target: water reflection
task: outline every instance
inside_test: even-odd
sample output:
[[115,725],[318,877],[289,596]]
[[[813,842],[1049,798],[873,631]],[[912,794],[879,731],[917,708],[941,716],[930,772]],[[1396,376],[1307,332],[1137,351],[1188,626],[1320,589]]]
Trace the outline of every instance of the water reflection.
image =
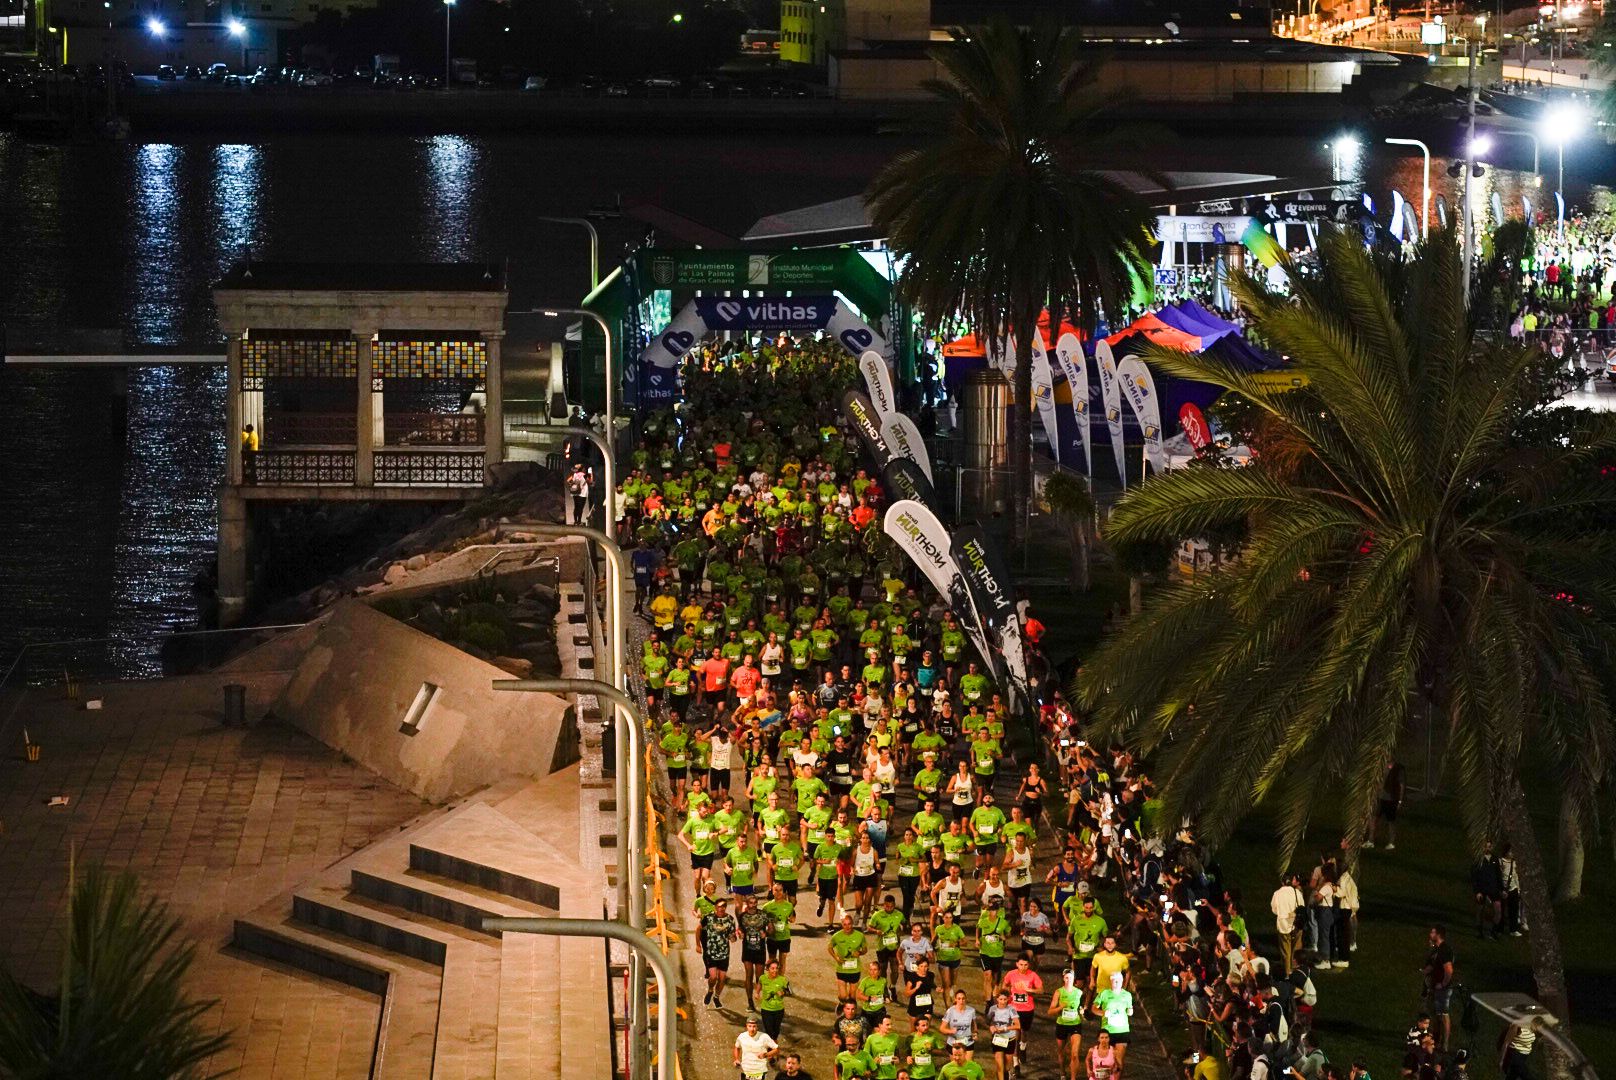
[[474,140],[454,135],[440,135],[417,140],[424,150],[427,182],[426,237],[433,259],[440,261],[468,261],[479,257],[480,251],[474,234],[475,210],[479,197],[480,147]]
[[198,603],[192,585],[197,574],[210,562],[216,539],[217,487],[224,455],[225,372],[219,368],[161,366],[131,369],[128,377],[127,446],[114,552],[107,634],[117,640],[114,648],[120,670],[145,675],[159,673],[151,647],[167,631],[194,628]]
[[247,256],[250,248],[259,241],[261,189],[260,149],[256,145],[226,144],[215,148],[212,155],[214,175],[211,187],[213,260],[216,270],[221,273],[231,265]]
[[176,174],[183,161],[184,150],[169,144],[144,144],[135,153],[133,183],[133,227],[130,267],[131,280],[130,331],[142,340],[165,343],[175,341],[174,331],[184,303],[183,284],[174,270],[181,258],[180,185]]

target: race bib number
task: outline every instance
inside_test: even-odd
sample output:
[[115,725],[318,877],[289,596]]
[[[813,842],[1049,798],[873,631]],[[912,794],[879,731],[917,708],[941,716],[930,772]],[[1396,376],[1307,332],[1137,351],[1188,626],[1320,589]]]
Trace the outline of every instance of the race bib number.
[[1066,1025],[1075,1025],[1080,1023],[1080,1011],[1076,1008],[1063,1008],[1060,1013],[1059,1018],[1060,1023]]
[[849,763],[843,762],[838,762],[835,767],[838,774],[850,774],[850,767]]
[[856,958],[848,958],[841,961],[840,966],[842,971],[856,972],[858,968],[858,964]]
[[872,1010],[883,1007],[885,1003],[885,998],[883,994],[875,994],[869,996],[868,1000],[869,1006]]
[[882,935],[881,942],[883,948],[889,950],[896,949],[898,942],[898,937],[894,934]]
[[1043,945],[1046,942],[1044,936],[1040,934],[1023,934],[1023,942],[1028,945],[1033,946]]
[[[929,1007],[932,1003],[932,995],[928,993],[926,994],[917,994],[913,999],[912,1003],[917,1006],[922,1007]],[[917,1054],[917,1063],[919,1063],[919,1058]]]
[[1095,949],[1095,945],[1089,942],[1078,943],[1078,951],[1085,954],[1092,953]]
[[1004,1048],[1008,1047],[1014,1040],[1014,1032],[1001,1032],[993,1034],[992,1042],[995,1047]]
[[996,827],[992,825],[984,825],[979,828],[980,833],[985,836],[993,836]]
[[996,944],[1000,939],[999,935],[995,934],[985,934],[982,939],[984,944]]
[[774,924],[774,932],[778,935],[785,935],[789,929],[789,923],[784,920],[777,920]]

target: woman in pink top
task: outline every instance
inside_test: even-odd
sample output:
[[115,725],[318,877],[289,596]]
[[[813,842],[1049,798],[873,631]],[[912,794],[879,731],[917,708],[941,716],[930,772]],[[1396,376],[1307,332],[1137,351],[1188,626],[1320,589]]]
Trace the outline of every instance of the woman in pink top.
[[1121,1067],[1111,1042],[1110,1033],[1102,1029],[1098,1034],[1096,1043],[1090,1050],[1088,1056],[1088,1080],[1121,1080]]

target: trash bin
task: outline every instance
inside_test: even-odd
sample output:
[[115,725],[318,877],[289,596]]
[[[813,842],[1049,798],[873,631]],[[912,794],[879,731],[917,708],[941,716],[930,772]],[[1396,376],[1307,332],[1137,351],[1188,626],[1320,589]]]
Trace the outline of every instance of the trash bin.
[[246,727],[246,687],[242,684],[229,683],[224,685],[224,725],[228,727]]

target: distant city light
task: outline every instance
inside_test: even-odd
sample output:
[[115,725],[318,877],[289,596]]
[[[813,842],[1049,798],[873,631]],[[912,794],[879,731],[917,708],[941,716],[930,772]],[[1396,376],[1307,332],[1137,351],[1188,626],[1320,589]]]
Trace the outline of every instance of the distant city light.
[[226,27],[230,35],[238,38],[245,36],[247,29],[244,23],[237,19],[231,19],[226,21]]
[[149,33],[156,37],[162,38],[166,36],[167,29],[165,24],[160,19],[152,18],[147,20],[146,27]]

